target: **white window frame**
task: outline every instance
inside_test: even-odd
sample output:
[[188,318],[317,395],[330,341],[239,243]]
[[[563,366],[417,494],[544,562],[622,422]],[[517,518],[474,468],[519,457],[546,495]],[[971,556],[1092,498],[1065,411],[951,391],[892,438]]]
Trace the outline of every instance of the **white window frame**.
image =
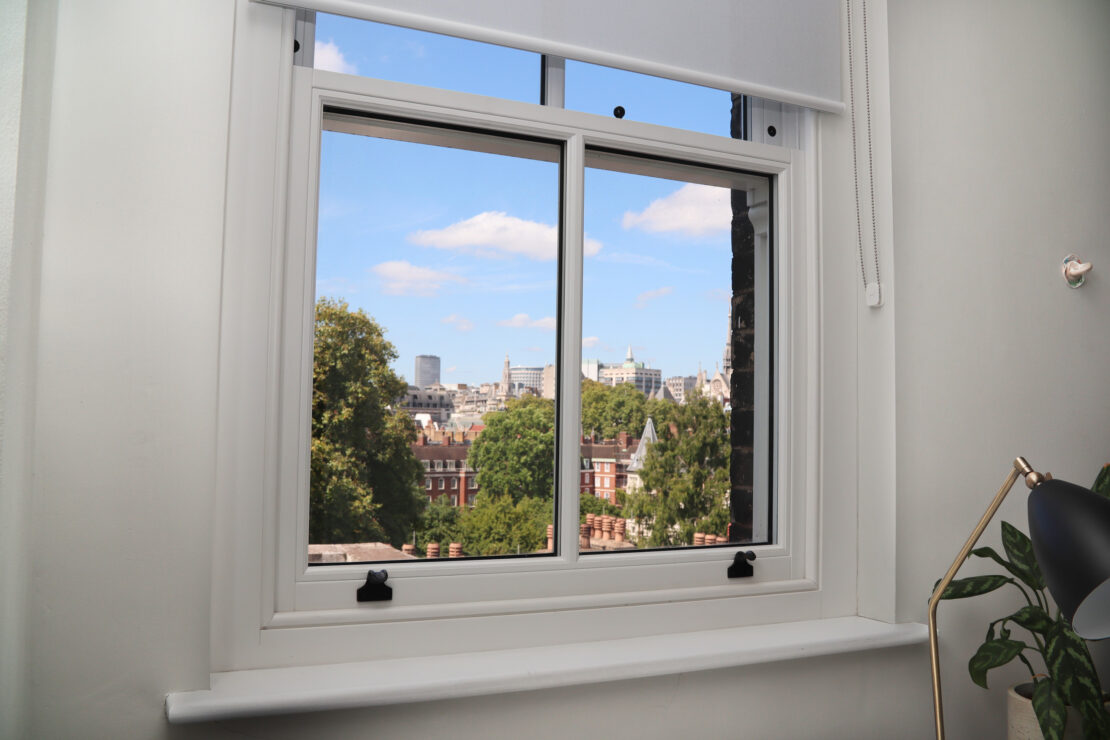
[[[236,35],[221,336],[219,436],[211,670],[215,671],[434,655],[579,641],[592,641],[857,614],[856,491],[839,490],[820,498],[819,413],[820,365],[816,169],[812,156],[792,150],[569,111],[291,67],[293,12],[240,2]],[[564,139],[567,166],[579,172],[586,144],[772,174],[776,261],[776,471],[774,544],[750,548],[758,554],[752,579],[725,580],[724,572],[736,547],[579,556],[577,552],[577,489],[559,512],[559,556],[494,561],[415,563],[390,574],[396,601],[387,604],[357,605],[352,592],[365,579],[366,565],[307,569],[304,536],[290,536],[292,530],[307,532],[307,510],[298,510],[288,482],[308,485],[296,456],[282,455],[282,431],[306,425],[307,408],[284,373],[292,351],[300,363],[304,354],[282,335],[286,327],[305,321],[304,308],[285,299],[291,289],[312,296],[312,270],[301,269],[299,287],[290,285],[290,244],[302,241],[308,224],[315,224],[315,180],[289,174],[315,171],[314,152],[289,143],[310,138],[323,101],[411,118]],[[560,393],[578,397],[581,314],[575,300],[566,300],[561,319],[570,348],[561,358]],[[581,254],[581,203],[566,197],[563,216],[571,254]],[[563,455],[562,483],[575,489],[578,455]],[[563,404],[559,420],[563,429],[579,427],[577,404]],[[804,138],[812,155],[817,145],[817,116],[806,114]],[[626,608],[636,619],[600,619],[599,615]],[[581,282],[580,263],[564,276],[571,286]],[[571,192],[582,189],[580,173],[570,184]]]

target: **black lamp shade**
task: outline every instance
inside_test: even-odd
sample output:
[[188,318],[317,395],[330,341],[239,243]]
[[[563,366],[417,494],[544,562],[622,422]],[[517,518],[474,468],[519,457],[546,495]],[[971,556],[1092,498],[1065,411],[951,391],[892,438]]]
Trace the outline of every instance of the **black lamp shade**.
[[1028,498],[1029,527],[1034,552],[1049,590],[1064,616],[1069,620],[1077,634],[1086,639],[1099,639],[1110,637],[1110,500],[1087,489],[1061,480],[1050,479],[1035,487]]

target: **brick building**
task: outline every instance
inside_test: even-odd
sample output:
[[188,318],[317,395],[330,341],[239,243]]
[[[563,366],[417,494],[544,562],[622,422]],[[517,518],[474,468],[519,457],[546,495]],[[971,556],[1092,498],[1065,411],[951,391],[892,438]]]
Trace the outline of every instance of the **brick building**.
[[475,470],[467,465],[467,458],[471,440],[448,431],[439,435],[439,441],[429,441],[429,435],[420,433],[412,447],[415,457],[422,463],[425,473],[424,488],[429,503],[445,495],[453,506],[473,506],[479,490]]

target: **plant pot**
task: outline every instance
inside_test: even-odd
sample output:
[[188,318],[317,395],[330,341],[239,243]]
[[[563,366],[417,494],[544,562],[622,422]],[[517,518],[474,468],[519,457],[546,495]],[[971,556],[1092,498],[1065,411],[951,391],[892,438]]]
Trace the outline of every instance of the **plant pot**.
[[[1008,727],[1007,740],[1044,740],[1031,700],[1033,688],[1032,682],[1012,685],[1007,692],[1007,711]],[[1065,740],[1083,740],[1082,720],[1077,711],[1069,707],[1067,726],[1063,736]]]

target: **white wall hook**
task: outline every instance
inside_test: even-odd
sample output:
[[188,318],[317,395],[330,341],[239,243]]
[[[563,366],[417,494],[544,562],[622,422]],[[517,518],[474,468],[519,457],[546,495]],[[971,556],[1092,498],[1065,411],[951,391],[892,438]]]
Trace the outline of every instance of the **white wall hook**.
[[1092,264],[1082,262],[1080,258],[1074,254],[1069,254],[1063,259],[1062,272],[1063,276],[1070,288],[1080,288],[1085,282],[1086,273],[1092,269]]

